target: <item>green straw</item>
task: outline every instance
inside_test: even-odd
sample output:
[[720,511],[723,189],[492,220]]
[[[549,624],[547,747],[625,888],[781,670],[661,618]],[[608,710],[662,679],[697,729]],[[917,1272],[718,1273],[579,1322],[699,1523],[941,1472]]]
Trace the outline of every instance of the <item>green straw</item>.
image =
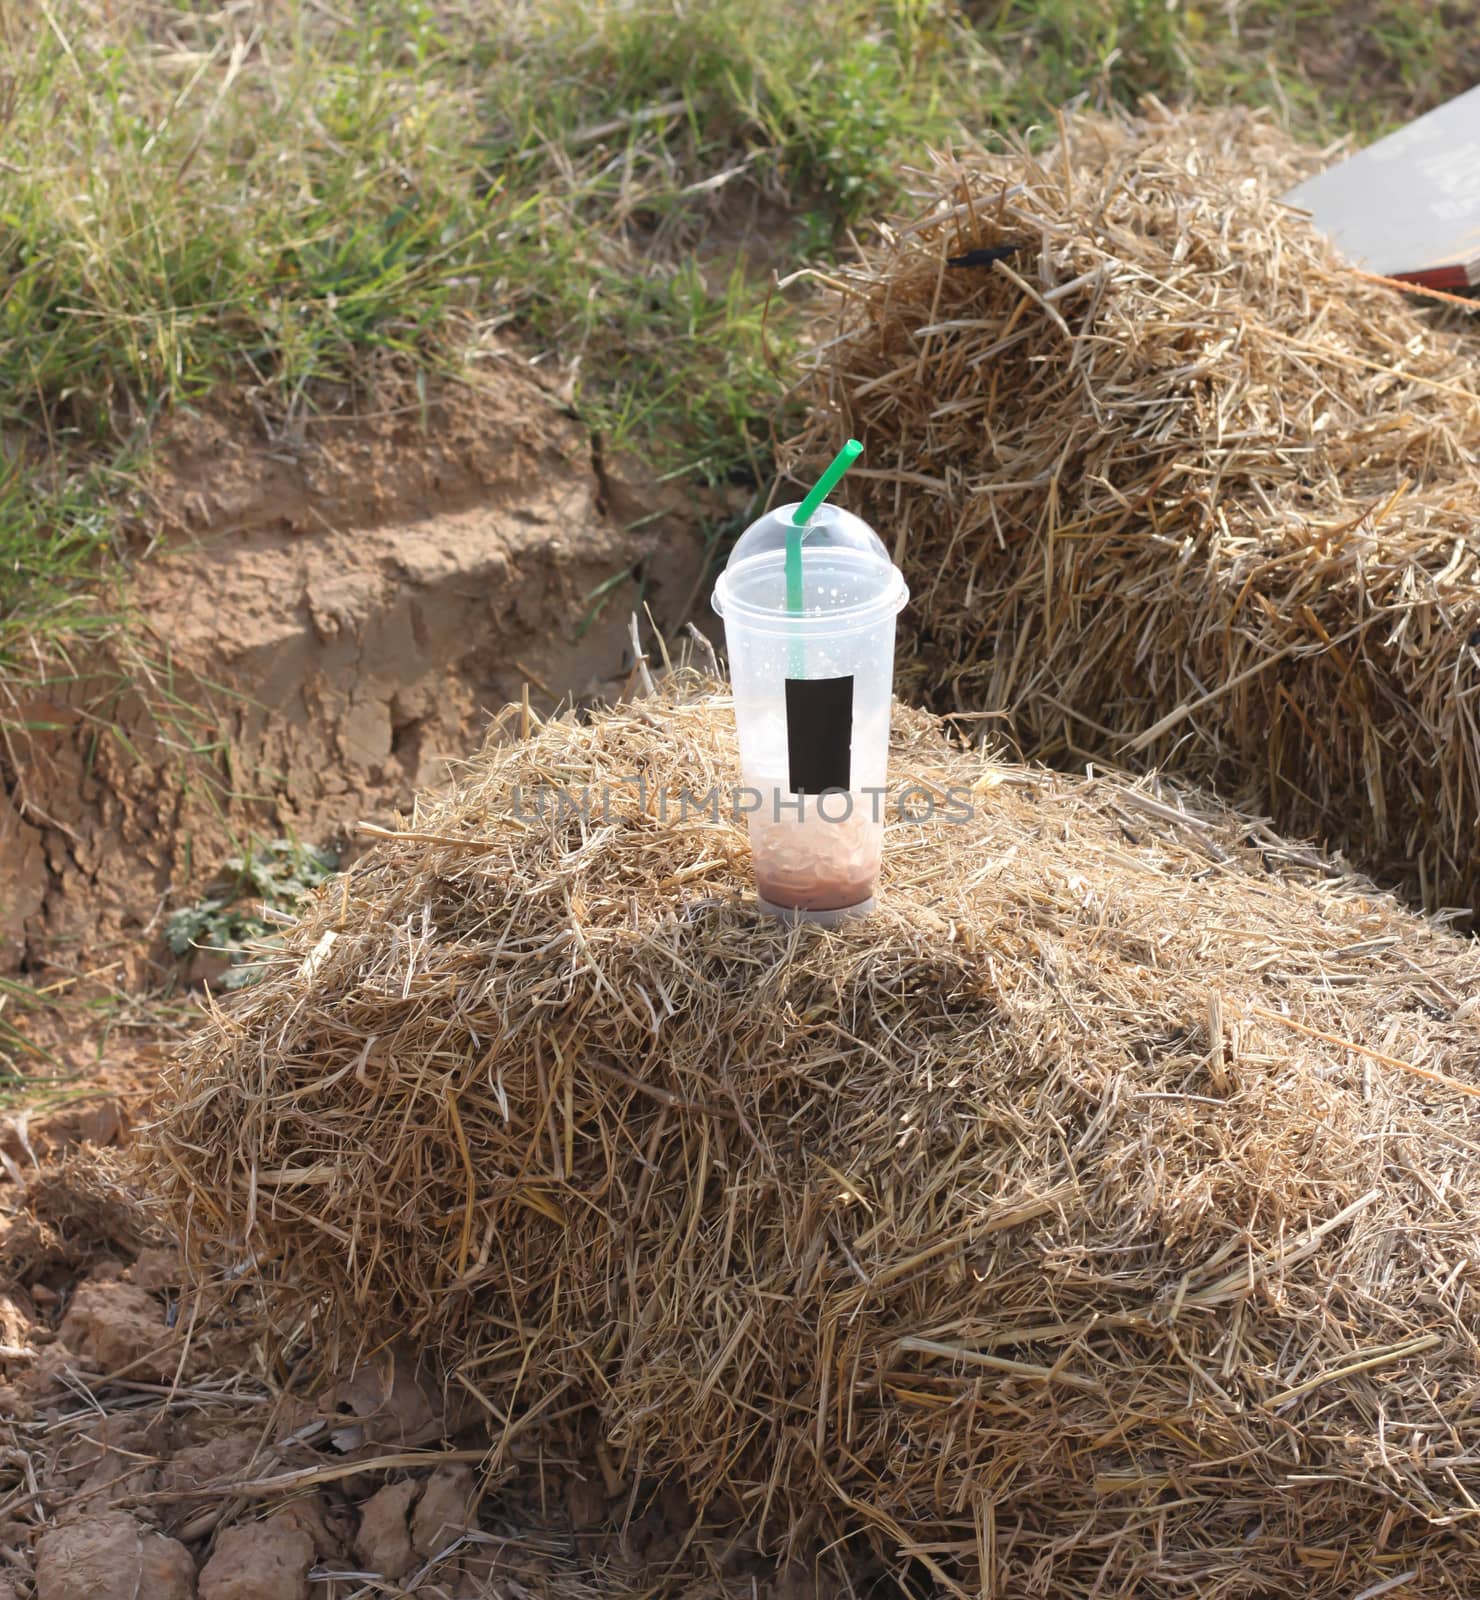
[[799,614],[804,610],[803,576],[801,543],[804,530],[830,492],[862,452],[863,445],[851,437],[844,445],[793,514],[792,524],[786,532],[785,573],[787,608],[790,613]]

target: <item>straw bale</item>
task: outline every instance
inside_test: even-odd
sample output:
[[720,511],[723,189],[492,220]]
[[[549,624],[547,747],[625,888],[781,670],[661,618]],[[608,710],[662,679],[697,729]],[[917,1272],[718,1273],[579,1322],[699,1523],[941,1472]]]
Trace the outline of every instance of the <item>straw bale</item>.
[[[867,447],[846,493],[892,544],[912,586],[902,692],[939,708],[1007,716],[1022,749],[1053,762],[1094,754],[1141,767],[1176,765],[1293,830],[1326,841],[1433,906],[1480,907],[1480,391],[1474,330],[1460,311],[1450,332],[1391,289],[1361,279],[1279,195],[1322,161],[1255,115],[1156,115],[1134,123],[1069,117],[1062,143],[1042,154],[965,152],[920,175],[915,209],[836,273],[808,392],[815,412],[787,452],[798,474],[850,432]],[[949,266],[949,258],[1008,241],[1023,247],[998,264]]]
[[[1405,1572],[1407,1596],[1480,1594],[1478,1311],[1480,951],[1255,821],[1149,782],[1006,765],[948,744],[929,717],[896,708],[892,772],[919,809],[927,792],[970,790],[970,818],[891,821],[880,911],[836,931],[783,928],[752,909],[744,828],[678,807],[736,772],[731,703],[693,687],[492,745],[311,902],[272,972],[198,1031],[170,1071],[151,1159],[189,1258],[237,1299],[254,1284],[280,1347],[344,1372],[377,1343],[403,1334],[441,1352],[494,1418],[495,1464],[583,1415],[625,1479],[677,1479],[700,1510],[723,1493],[778,1551],[864,1535],[889,1559],[923,1562],[953,1594],[1350,1597]],[[591,794],[591,815],[536,802],[552,784]]]

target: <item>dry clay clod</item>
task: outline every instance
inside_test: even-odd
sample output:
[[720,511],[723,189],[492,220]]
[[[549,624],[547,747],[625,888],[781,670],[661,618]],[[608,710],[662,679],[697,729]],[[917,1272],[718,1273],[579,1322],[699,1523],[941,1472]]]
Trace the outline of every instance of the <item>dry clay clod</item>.
[[234,1526],[221,1533],[214,1552],[200,1573],[199,1600],[308,1600],[310,1589],[307,1575],[315,1559],[314,1543],[306,1533],[273,1521]]
[[116,1509],[46,1530],[36,1548],[36,1600],[162,1600],[196,1600],[195,1566],[187,1549],[180,1543],[144,1527],[127,1513]]
[[354,1539],[354,1554],[366,1569],[377,1573],[388,1582],[395,1582],[410,1570],[416,1559],[408,1523],[410,1508],[417,1495],[418,1485],[410,1480],[384,1485],[361,1507],[359,1528]]
[[173,1377],[179,1361],[179,1346],[166,1325],[162,1304],[137,1285],[106,1278],[87,1281],[78,1286],[61,1324],[60,1335],[65,1344],[92,1363],[104,1375],[126,1372],[137,1379],[166,1381]]
[[425,1483],[412,1520],[412,1543],[416,1553],[424,1558],[434,1557],[471,1527],[473,1517],[474,1477],[471,1467],[455,1463],[437,1468]]

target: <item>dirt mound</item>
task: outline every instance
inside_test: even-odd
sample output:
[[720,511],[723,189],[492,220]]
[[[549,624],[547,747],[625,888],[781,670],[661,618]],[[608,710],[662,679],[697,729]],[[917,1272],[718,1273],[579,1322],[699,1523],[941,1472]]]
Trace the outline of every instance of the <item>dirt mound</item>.
[[168,899],[218,866],[252,831],[325,841],[367,815],[385,818],[475,743],[490,711],[529,685],[536,707],[619,683],[631,663],[626,622],[644,601],[669,626],[693,595],[701,559],[697,532],[655,488],[615,477],[584,431],[510,362],[483,389],[446,391],[436,403],[270,431],[244,407],[176,418],[138,524],[154,549],[136,569],[133,600],[140,626],[20,707],[0,769],[0,970],[72,966],[155,935]]
[[1480,907],[1480,570],[1473,530],[1480,475],[1480,396],[1473,338],[1445,334],[1392,290],[1362,281],[1279,196],[1320,160],[1262,119],[1234,115],[1068,120],[1067,143],[1040,155],[972,153],[938,164],[915,215],[899,219],[840,282],[811,393],[819,409],[795,450],[819,455],[853,432],[868,453],[849,481],[862,509],[891,539],[915,596],[903,619],[917,647],[904,681],[943,710],[1008,716],[1022,749],[1079,766],[1086,755],[1187,770],[1287,827],[1329,842],[1431,906]]
[[[1480,1586],[1476,1555],[1457,1528],[1480,1486],[1463,1437],[1480,1395],[1476,1315],[1463,1283],[1480,1220],[1474,1141],[1480,954],[1244,817],[1116,778],[1066,779],[952,750],[921,715],[898,712],[892,770],[913,800],[890,828],[880,913],[832,931],[782,928],[753,911],[743,822],[682,808],[738,771],[728,702],[667,697],[541,728],[525,742],[492,747],[311,904],[270,976],[193,1038],[172,1076],[152,1164],[190,1258],[208,1280],[253,1264],[267,1340],[301,1336],[332,1371],[396,1333],[443,1352],[504,1430],[492,1458],[582,1414],[613,1462],[679,1486],[699,1510],[729,1504],[767,1541],[795,1555],[864,1533],[892,1563],[918,1559],[953,1593],[1348,1596],[1403,1571],[1414,1597]],[[972,798],[969,817],[918,815],[938,795]]]

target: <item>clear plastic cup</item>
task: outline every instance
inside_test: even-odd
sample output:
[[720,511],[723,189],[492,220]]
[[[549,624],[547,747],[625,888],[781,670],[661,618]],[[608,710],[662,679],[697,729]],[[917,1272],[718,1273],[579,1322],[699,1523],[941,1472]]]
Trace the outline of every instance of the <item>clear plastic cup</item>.
[[738,542],[715,588],[713,605],[724,621],[741,757],[743,791],[736,804],[746,809],[761,907],[793,919],[827,921],[872,909],[881,859],[896,615],[909,598],[906,583],[872,528],[852,514],[824,502],[804,530],[802,542],[803,610],[788,610],[784,549],[795,505],[778,507],[752,525]]

